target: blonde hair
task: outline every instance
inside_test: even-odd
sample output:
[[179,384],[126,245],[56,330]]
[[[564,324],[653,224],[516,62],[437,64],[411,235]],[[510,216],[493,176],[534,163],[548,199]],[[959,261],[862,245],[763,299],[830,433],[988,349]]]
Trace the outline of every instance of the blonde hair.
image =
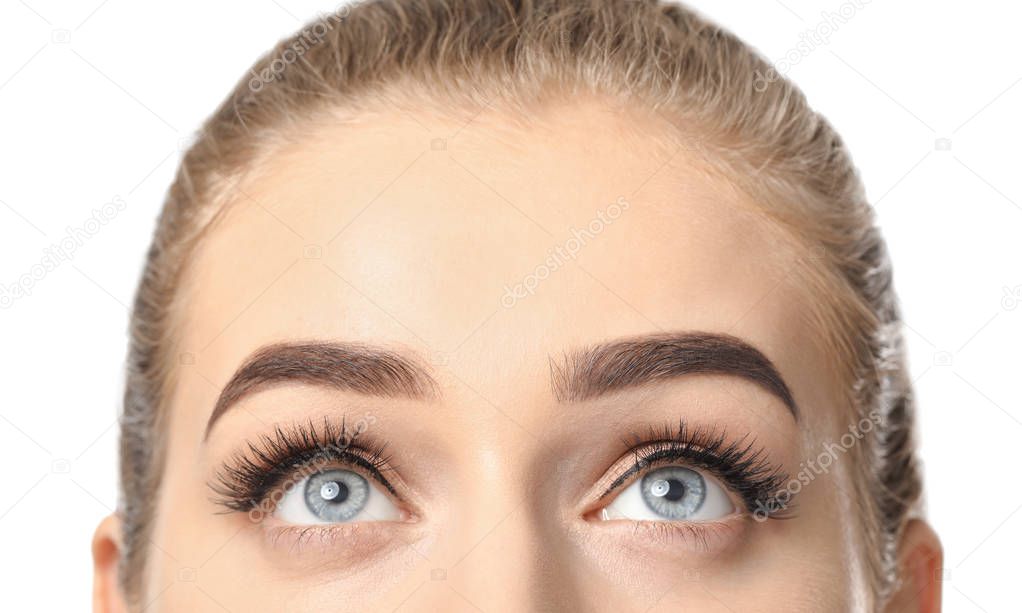
[[896,542],[922,490],[912,443],[913,402],[902,351],[898,312],[886,249],[849,154],[831,126],[809,107],[802,93],[739,39],[680,5],[651,0],[369,0],[321,18],[279,43],[258,61],[203,126],[183,160],[159,218],[134,305],[121,436],[122,517],[124,529],[122,579],[129,598],[138,595],[163,468],[166,411],[174,384],[174,316],[178,282],[196,244],[221,212],[229,186],[252,169],[280,142],[302,142],[300,125],[344,108],[355,112],[415,98],[479,109],[495,100],[525,108],[539,100],[595,91],[685,122],[687,135],[738,185],[750,191],[776,221],[798,237],[812,255],[802,275],[821,298],[815,317],[822,343],[832,348],[856,418],[878,413],[881,422],[856,448],[855,476],[868,569],[876,603],[885,600],[894,582]]

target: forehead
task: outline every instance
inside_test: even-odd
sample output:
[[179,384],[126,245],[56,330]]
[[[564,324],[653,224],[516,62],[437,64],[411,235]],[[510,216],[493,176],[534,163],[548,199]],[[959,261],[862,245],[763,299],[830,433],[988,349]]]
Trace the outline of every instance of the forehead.
[[548,385],[548,357],[572,347],[618,337],[662,331],[704,330],[738,335],[768,355],[799,394],[800,382],[821,378],[822,356],[812,356],[804,325],[808,297],[790,274],[800,250],[757,210],[756,203],[711,171],[697,154],[664,138],[667,123],[599,107],[549,109],[529,124],[519,124],[493,110],[455,119],[393,113],[322,126],[265,161],[256,172],[228,190],[229,211],[201,242],[182,285],[182,350],[198,355],[211,379],[224,381],[253,350],[285,339],[336,339],[408,347],[436,362],[468,373],[466,377],[493,395],[514,387]]

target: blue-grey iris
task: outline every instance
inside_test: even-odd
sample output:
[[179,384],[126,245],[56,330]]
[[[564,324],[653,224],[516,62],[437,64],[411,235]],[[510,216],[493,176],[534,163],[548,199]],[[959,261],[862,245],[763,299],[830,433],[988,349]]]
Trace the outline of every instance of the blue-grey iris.
[[325,522],[344,522],[353,518],[364,509],[368,501],[369,489],[367,481],[359,474],[346,470],[336,469],[317,473],[309,477],[305,487],[304,496],[307,507],[315,516]]
[[706,498],[706,488],[704,479],[698,472],[684,467],[672,466],[652,471],[643,477],[641,484],[641,490],[644,502],[654,512],[667,519],[686,519],[698,511]]

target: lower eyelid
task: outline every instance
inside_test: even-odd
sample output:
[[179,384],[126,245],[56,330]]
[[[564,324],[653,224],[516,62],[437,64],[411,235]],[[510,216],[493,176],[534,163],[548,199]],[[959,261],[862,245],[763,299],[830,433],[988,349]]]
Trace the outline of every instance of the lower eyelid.
[[382,556],[406,550],[409,555],[414,555],[419,542],[424,538],[424,532],[416,525],[398,522],[377,522],[315,525],[311,526],[283,525],[272,525],[257,526],[265,542],[266,555],[272,563],[283,568],[290,568],[304,578],[319,572],[329,573],[338,570],[352,571],[360,567],[369,567]]
[[289,552],[335,548],[337,544],[343,542],[347,547],[358,541],[378,536],[380,531],[371,526],[356,522],[332,524],[299,525],[289,524],[274,524],[267,522],[263,529],[268,542],[273,548],[287,549]]
[[598,530],[605,536],[623,541],[618,547],[644,549],[653,548],[658,550],[681,551],[697,554],[719,554],[737,542],[749,526],[748,514],[736,514],[719,520],[696,522],[674,521],[648,521],[614,520],[598,522]]

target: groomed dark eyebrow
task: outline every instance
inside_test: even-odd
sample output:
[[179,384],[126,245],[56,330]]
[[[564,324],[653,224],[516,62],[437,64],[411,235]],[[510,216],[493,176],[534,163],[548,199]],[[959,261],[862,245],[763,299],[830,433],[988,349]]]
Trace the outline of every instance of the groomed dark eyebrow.
[[560,402],[579,402],[622,389],[670,379],[690,374],[717,374],[736,375],[755,382],[779,398],[797,420],[799,412],[789,388],[770,360],[758,349],[735,336],[701,332],[655,335],[623,340],[582,348],[565,353],[561,360],[550,359],[551,380],[555,396]]
[[319,342],[273,344],[262,348],[250,356],[234,374],[221,392],[207,424],[206,436],[220,417],[246,395],[278,385],[298,383],[324,386],[371,396],[423,399],[436,397],[436,383],[426,370],[411,359],[389,350],[355,343]]

